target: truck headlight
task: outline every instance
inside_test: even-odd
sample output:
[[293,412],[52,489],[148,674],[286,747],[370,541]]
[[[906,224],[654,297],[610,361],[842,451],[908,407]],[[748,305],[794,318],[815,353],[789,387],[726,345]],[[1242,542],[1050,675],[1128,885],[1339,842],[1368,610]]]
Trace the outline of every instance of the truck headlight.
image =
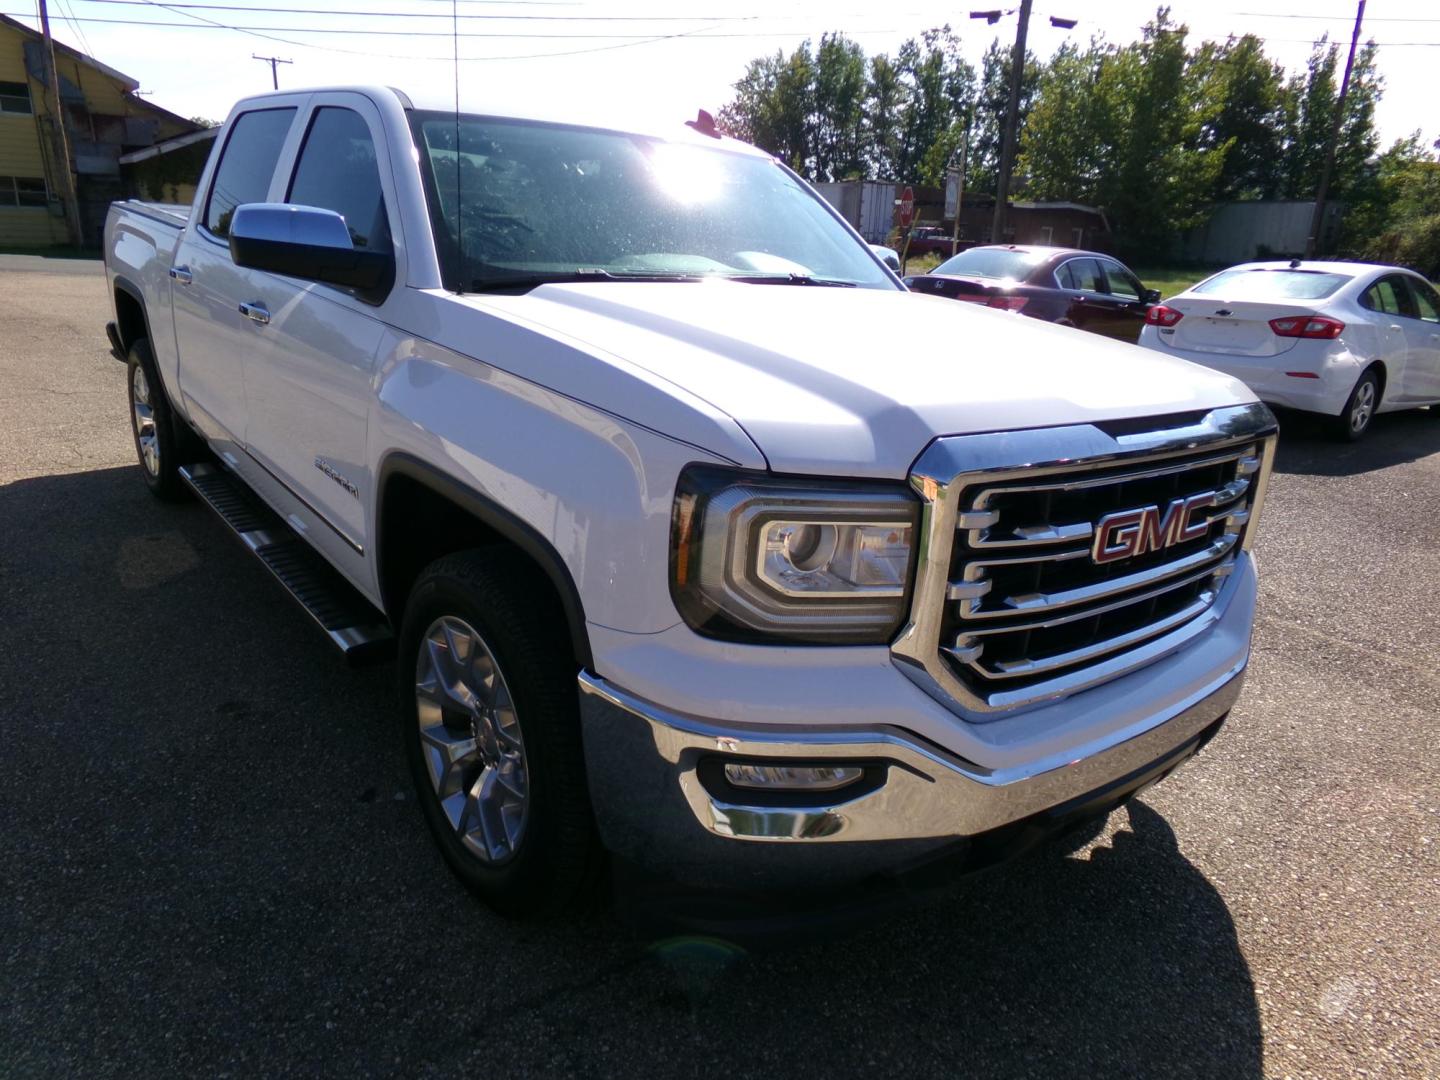
[[697,466],[687,469],[680,478],[672,518],[671,591],[679,612],[691,627],[710,636],[746,641],[781,639],[819,643],[885,643],[893,637],[907,614],[920,504],[904,485],[779,478],[751,472]]

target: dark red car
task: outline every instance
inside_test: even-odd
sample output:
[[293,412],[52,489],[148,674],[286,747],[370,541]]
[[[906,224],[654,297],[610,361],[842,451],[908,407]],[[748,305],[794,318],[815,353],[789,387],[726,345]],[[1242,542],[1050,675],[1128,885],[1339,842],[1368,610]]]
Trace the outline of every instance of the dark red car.
[[1160,301],[1159,291],[1145,288],[1130,270],[1110,256],[1088,251],[1031,245],[996,245],[970,248],[945,261],[928,274],[905,277],[905,284],[914,292],[947,297],[1020,312],[1028,316],[1075,327],[1132,343],[1137,341],[1149,308]]

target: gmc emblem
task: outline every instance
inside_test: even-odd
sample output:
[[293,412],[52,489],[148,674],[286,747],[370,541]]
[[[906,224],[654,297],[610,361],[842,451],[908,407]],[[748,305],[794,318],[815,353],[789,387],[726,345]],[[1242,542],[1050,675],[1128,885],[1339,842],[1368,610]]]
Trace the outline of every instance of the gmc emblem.
[[1214,505],[1214,492],[1208,492],[1170,502],[1162,515],[1158,505],[1110,513],[1101,519],[1096,529],[1091,555],[1095,563],[1102,564],[1138,556],[1205,536],[1210,524],[1209,518],[1194,520],[1194,512]]

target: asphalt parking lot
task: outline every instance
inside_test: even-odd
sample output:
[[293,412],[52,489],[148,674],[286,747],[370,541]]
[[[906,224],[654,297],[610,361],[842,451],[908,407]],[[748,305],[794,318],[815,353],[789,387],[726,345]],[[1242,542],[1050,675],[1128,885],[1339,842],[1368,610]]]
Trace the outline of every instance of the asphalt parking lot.
[[777,948],[651,934],[609,913],[561,926],[514,926],[492,916],[451,880],[410,798],[391,709],[391,668],[346,672],[321,637],[201,506],[155,504],[135,472],[121,368],[102,335],[108,308],[98,264],[0,260],[0,984],[0,1075],[520,1075],[1341,1077],[1440,1076],[1440,417],[1423,412],[1381,417],[1367,443],[1340,448],[1288,416],[1259,549],[1263,602],[1247,689],[1227,728],[1196,762],[1121,812],[1093,842],[1073,851],[1057,844],[870,925]]

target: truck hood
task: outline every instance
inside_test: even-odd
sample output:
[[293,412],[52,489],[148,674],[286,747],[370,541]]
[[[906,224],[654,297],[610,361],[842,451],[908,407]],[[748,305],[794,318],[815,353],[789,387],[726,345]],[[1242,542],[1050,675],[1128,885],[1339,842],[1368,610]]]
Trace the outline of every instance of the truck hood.
[[1002,311],[894,290],[716,283],[607,283],[541,286],[522,296],[466,296],[464,301],[588,346],[598,355],[638,367],[733,418],[756,444],[774,471],[900,477],[935,436],[1163,415],[1255,401],[1241,382],[1208,369],[1144,349]]

